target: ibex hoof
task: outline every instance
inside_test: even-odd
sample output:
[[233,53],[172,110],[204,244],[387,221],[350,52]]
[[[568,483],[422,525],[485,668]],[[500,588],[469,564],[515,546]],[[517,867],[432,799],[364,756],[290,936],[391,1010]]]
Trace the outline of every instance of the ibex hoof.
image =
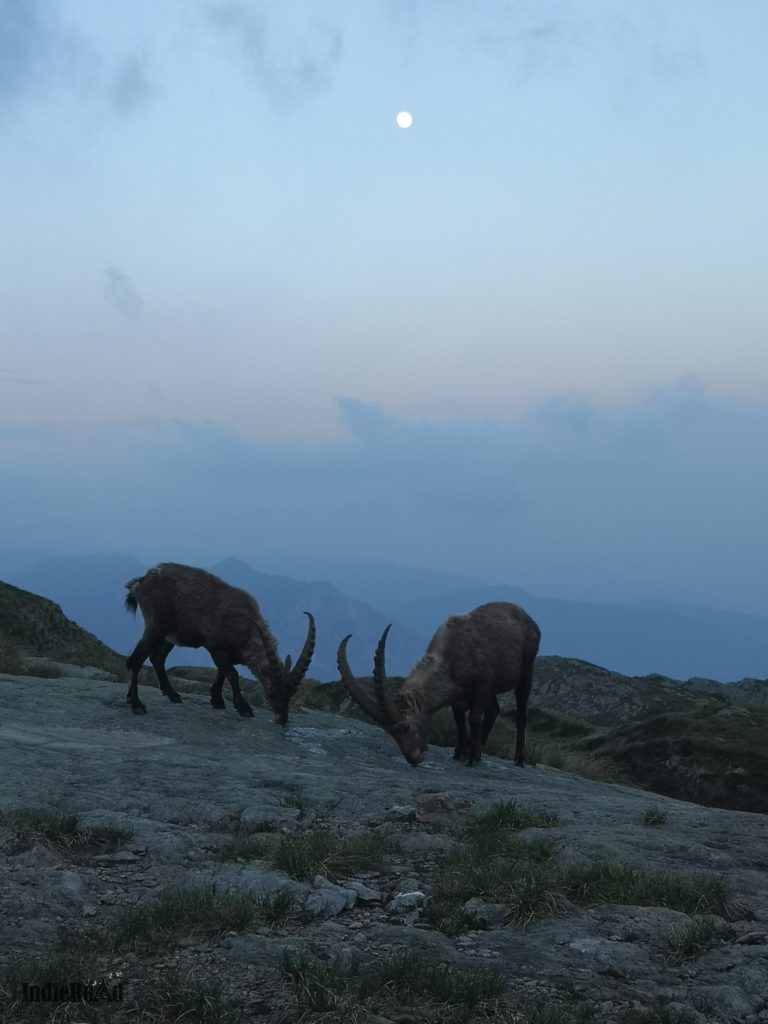
[[212,707],[219,709],[226,709],[226,704],[223,698],[219,698],[217,699],[211,698],[210,702]]
[[246,704],[241,705],[237,705],[236,708],[237,712],[243,717],[253,717],[254,713],[251,707]]
[[137,715],[146,714],[146,708],[142,703],[137,705],[132,705],[131,708],[132,712]]
[[182,699],[180,695],[174,691],[173,693],[167,693],[166,695],[172,703],[178,704],[182,703]]

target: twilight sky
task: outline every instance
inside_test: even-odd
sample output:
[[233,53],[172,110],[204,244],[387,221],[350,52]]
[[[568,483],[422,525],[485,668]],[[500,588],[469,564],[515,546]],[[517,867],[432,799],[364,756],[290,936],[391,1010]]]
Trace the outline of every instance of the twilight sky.
[[[768,612],[765,530],[768,367],[768,68],[768,6],[763,1],[477,0],[286,0],[280,3],[177,0],[0,0],[0,474],[11,487],[0,505],[0,544],[60,551],[98,549],[171,557],[170,547],[219,556],[276,547],[439,566],[568,597],[659,596]],[[413,112],[414,126],[403,132],[393,121],[401,108]]]

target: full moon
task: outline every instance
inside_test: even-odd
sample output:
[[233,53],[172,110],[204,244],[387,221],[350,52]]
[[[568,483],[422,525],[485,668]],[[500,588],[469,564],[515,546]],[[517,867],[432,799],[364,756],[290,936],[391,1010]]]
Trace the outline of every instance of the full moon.
[[397,114],[395,119],[398,126],[402,129],[406,129],[411,127],[413,123],[413,117],[408,111],[402,111]]

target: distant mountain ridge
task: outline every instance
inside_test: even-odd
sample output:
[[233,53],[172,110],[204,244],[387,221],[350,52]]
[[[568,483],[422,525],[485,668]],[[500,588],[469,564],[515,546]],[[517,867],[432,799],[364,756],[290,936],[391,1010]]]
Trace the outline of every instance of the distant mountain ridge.
[[419,601],[406,602],[392,609],[393,614],[416,631],[427,634],[449,615],[466,611],[486,601],[510,601],[520,604],[535,618],[543,631],[540,653],[579,659],[605,666],[612,671],[631,676],[642,676],[657,673],[676,679],[703,678],[726,682],[743,678],[763,678],[768,675],[768,620],[735,612],[677,606],[672,611],[658,606],[591,603],[540,597],[514,587],[499,585],[484,585]]
[[[304,583],[286,577],[258,572],[238,559],[228,559],[206,568],[231,584],[243,588],[255,597],[279,642],[281,654],[297,657],[306,635],[307,621],[303,611],[312,611],[317,623],[317,646],[309,672],[311,677],[324,681],[337,680],[336,653],[341,638],[350,632],[349,657],[353,671],[362,674],[370,673],[375,646],[383,630],[390,621],[383,613],[341,593],[332,584],[322,581]],[[12,576],[16,585],[57,602],[72,620],[97,635],[112,648],[127,655],[140,637],[143,626],[140,612],[133,619],[124,609],[125,584],[130,578],[143,575],[150,567],[129,556],[117,555],[96,555],[84,557],[57,557],[45,559]],[[406,672],[421,655],[424,645],[422,638],[403,625],[397,624],[388,647],[389,665],[394,673]],[[169,664],[206,666],[212,664],[206,650],[178,648],[169,657]]]
[[[644,676],[657,673],[675,679],[693,678],[729,682],[738,679],[761,679],[768,676],[768,619],[731,611],[675,605],[663,601],[628,604],[601,604],[540,597],[513,586],[478,583],[454,574],[418,570],[383,561],[359,562],[319,558],[307,564],[306,575],[324,563],[335,579],[299,580],[286,575],[258,570],[244,560],[232,558],[204,567],[254,594],[279,640],[281,653],[296,655],[306,633],[304,610],[312,611],[318,622],[318,645],[309,674],[323,681],[337,680],[336,650],[343,635],[354,634],[348,648],[353,672],[369,675],[375,646],[386,624],[393,623],[387,646],[387,670],[394,675],[406,675],[423,652],[433,632],[449,615],[465,612],[490,600],[509,600],[524,606],[542,628],[541,654],[584,660],[627,676]],[[66,614],[116,650],[128,654],[141,633],[141,616],[134,620],[123,611],[124,583],[150,567],[127,555],[46,558],[10,576],[9,582],[59,602]],[[171,654],[170,664],[209,665],[207,652],[179,648]],[[338,585],[341,578],[359,589],[347,592]],[[366,601],[361,594],[377,600]]]

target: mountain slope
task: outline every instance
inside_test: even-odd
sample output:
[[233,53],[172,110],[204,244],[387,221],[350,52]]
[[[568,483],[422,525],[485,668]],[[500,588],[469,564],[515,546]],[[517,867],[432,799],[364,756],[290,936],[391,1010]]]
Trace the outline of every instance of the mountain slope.
[[7,584],[0,581],[0,637],[8,639],[20,649],[22,653],[33,657],[48,658],[75,665],[99,667],[111,672],[121,672],[123,667],[122,659],[94,636],[66,617],[58,604],[37,595]]

